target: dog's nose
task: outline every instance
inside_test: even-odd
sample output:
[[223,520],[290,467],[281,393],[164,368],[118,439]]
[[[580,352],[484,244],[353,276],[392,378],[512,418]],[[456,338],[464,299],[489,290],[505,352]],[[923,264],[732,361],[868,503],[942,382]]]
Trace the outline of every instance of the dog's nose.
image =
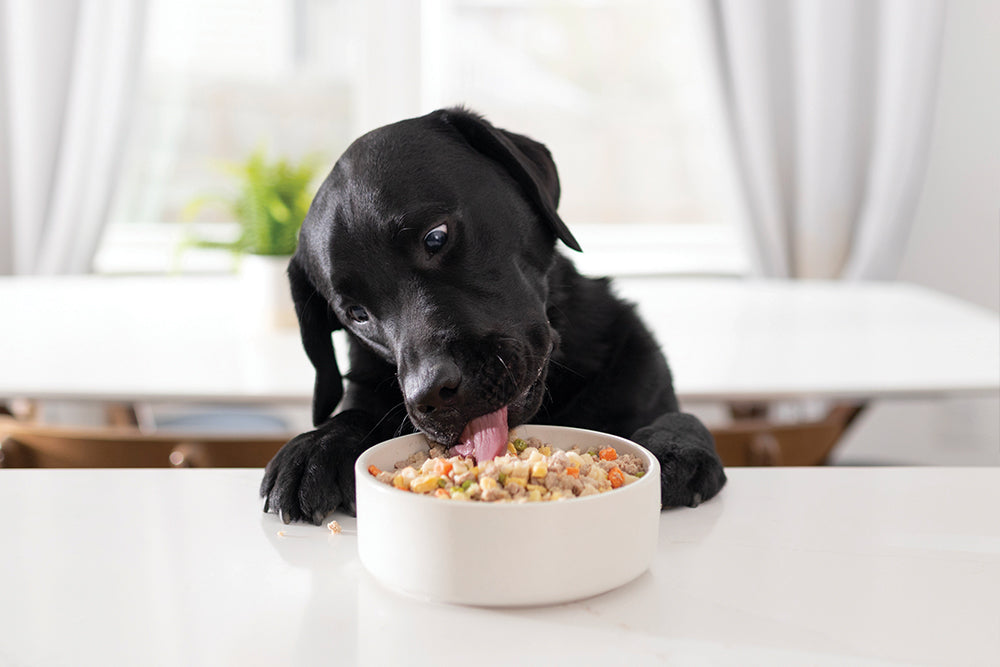
[[457,401],[462,378],[460,370],[453,362],[447,361],[424,367],[416,376],[406,382],[406,389],[407,401],[423,414],[429,414],[437,409],[454,405]]

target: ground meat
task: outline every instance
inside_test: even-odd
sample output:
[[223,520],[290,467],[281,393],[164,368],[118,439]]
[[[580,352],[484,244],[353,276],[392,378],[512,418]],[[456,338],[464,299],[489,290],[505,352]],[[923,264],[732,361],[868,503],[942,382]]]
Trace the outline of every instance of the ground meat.
[[454,475],[454,481],[456,485],[460,486],[468,480],[475,481],[477,477],[477,473],[470,469],[466,471],[466,472]]
[[553,473],[559,474],[563,473],[568,466],[569,460],[564,450],[555,450],[551,456],[547,467],[550,474]]
[[527,497],[528,493],[526,487],[514,482],[508,482],[504,488],[505,491],[509,494],[511,498],[516,500],[521,497]]
[[504,489],[499,487],[496,487],[491,489],[487,490],[482,493],[482,500],[486,502],[494,502],[504,500],[510,500],[512,495]]
[[428,450],[419,450],[413,454],[406,460],[396,464],[397,469],[402,467],[411,466],[419,469],[423,463],[430,458]]
[[625,453],[619,456],[619,468],[625,473],[629,475],[635,476],[644,471],[644,467],[641,459],[634,455]]

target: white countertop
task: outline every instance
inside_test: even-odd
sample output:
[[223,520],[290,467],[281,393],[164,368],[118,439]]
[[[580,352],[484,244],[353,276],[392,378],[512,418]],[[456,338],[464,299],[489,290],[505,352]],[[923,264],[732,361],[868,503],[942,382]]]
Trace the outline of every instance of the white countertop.
[[[616,281],[618,292],[638,304],[667,353],[681,400],[765,400],[795,397],[866,399],[884,397],[945,396],[1000,391],[1000,315],[917,286],[899,283],[875,283],[629,278]],[[0,397],[147,401],[309,404],[314,376],[295,329],[265,331],[252,327],[254,298],[235,277],[116,277],[0,277],[0,311],[9,318],[0,335]]]
[[[719,497],[699,507],[663,512],[659,552],[652,570],[621,589],[573,604],[523,609],[487,609],[434,604],[395,595],[375,582],[358,563],[354,520],[335,515],[346,531],[336,536],[323,527],[284,525],[260,511],[257,495],[260,470],[0,470],[0,665],[359,665],[524,664],[606,664],[817,665],[880,664],[995,665],[1000,654],[1000,469],[879,468],[729,469],[730,482]],[[559,567],[530,552],[518,567]]]

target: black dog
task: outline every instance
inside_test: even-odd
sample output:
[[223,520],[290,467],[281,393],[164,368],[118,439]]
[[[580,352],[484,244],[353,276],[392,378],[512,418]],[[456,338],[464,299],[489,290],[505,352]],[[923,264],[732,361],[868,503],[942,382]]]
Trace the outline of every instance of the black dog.
[[[594,429],[628,437],[653,451],[660,463],[663,506],[695,506],[718,493],[726,479],[710,433],[694,416],[679,413],[670,372],[658,345],[631,307],[612,295],[607,279],[586,279],[554,248],[557,238],[576,251],[580,247],[556,212],[560,191],[556,168],[547,149],[530,138],[495,128],[481,117],[462,109],[447,109],[380,128],[361,137],[347,149],[319,190],[301,230],[298,249],[288,270],[304,348],[316,371],[313,405],[314,430],[291,439],[268,464],[261,487],[265,511],[277,512],[285,522],[303,520],[318,523],[335,508],[355,512],[353,463],[368,446],[417,428],[445,446],[459,445],[479,423],[506,419],[510,427],[529,421]],[[350,364],[345,391],[331,339],[333,329],[347,329]]]

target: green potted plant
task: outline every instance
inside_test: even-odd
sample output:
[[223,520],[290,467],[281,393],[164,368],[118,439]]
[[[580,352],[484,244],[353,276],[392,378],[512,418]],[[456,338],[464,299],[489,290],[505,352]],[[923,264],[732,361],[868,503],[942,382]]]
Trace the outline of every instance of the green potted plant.
[[248,297],[262,315],[261,323],[268,327],[294,326],[295,318],[286,273],[288,263],[296,248],[299,230],[308,210],[315,191],[314,183],[321,163],[315,155],[295,163],[283,158],[270,161],[263,149],[257,149],[242,163],[225,163],[222,168],[236,180],[238,187],[234,195],[226,196],[211,195],[195,199],[186,208],[184,217],[190,221],[205,206],[211,204],[222,205],[238,225],[238,235],[234,240],[222,242],[193,237],[189,238],[188,245],[229,249],[237,256],[239,272],[246,284]]

